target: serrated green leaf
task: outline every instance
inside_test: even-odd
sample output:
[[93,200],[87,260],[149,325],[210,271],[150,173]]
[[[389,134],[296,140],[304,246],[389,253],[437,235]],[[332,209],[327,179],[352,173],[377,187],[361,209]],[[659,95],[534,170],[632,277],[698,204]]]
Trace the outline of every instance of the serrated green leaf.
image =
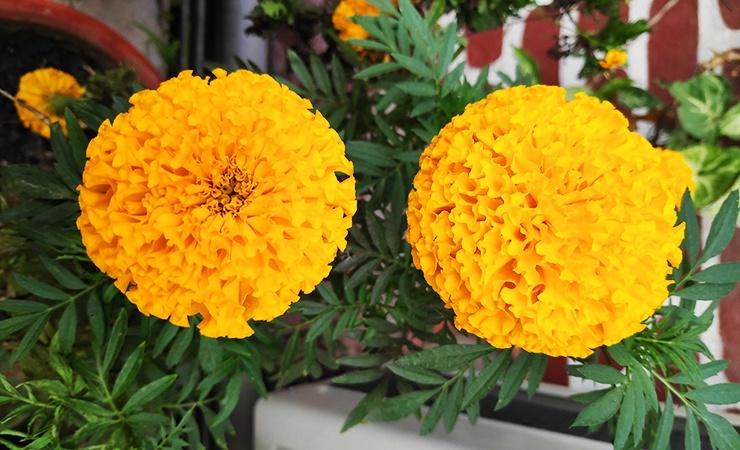
[[29,300],[2,299],[0,302],[0,311],[4,311],[12,313],[21,314],[38,313],[47,310],[48,306],[42,303]]
[[114,121],[116,115],[113,111],[101,104],[89,100],[81,101],[79,100],[72,103],[70,106],[73,111],[82,122],[89,128],[97,131],[105,120]]
[[452,344],[428,349],[418,352],[408,354],[398,359],[395,364],[401,366],[417,366],[429,369],[444,370],[455,369],[461,367],[478,358],[492,353],[495,349],[488,345],[460,344]]
[[495,409],[498,410],[507,405],[515,396],[523,382],[529,369],[534,354],[523,352],[513,362],[505,374]]
[[[703,380],[715,375],[727,368],[729,364],[729,360],[717,360],[699,365],[699,377]],[[678,373],[667,379],[672,383],[683,384],[692,383],[692,380],[683,373]]]
[[728,82],[721,76],[709,73],[704,73],[684,82],[677,82],[671,85],[669,91],[679,101],[678,116],[682,126],[686,132],[696,138],[713,142],[719,134],[720,123],[732,94],[732,89]]
[[225,388],[225,393],[223,399],[219,402],[220,406],[219,412],[214,419],[209,425],[212,426],[217,426],[226,420],[234,410],[240,398],[242,382],[242,378],[240,374],[236,374],[230,378]]
[[27,327],[38,318],[40,314],[27,314],[29,315],[16,316],[0,321],[0,339],[4,340],[5,339],[12,334],[22,329]]
[[405,417],[415,412],[429,399],[435,394],[436,390],[426,390],[422,391],[415,391],[404,393],[394,397],[383,399],[375,410],[371,411],[366,417],[366,422],[380,422],[395,421]]
[[684,437],[685,449],[701,449],[701,444],[698,423],[693,413],[689,407],[686,410],[685,427],[684,432],[685,436]]
[[445,430],[449,433],[453,430],[460,413],[463,408],[463,400],[464,396],[463,389],[463,378],[458,378],[456,382],[450,387],[443,412],[443,419],[445,426]]
[[108,344],[104,355],[102,369],[102,373],[108,373],[119,354],[124,342],[128,327],[128,316],[125,309],[121,309],[118,316],[115,321],[108,339]]
[[463,409],[467,408],[474,404],[478,403],[481,399],[491,391],[503,374],[511,357],[511,350],[507,349],[498,354],[494,360],[486,365],[484,369],[476,376],[465,392],[462,405]]
[[339,364],[354,367],[366,368],[375,367],[379,367],[391,357],[389,355],[374,353],[363,353],[361,354],[344,356],[336,360]]
[[392,58],[404,68],[413,74],[426,79],[434,79],[434,74],[431,68],[424,63],[424,62],[414,58],[397,52],[391,53]]
[[42,255],[40,259],[42,263],[52,276],[65,288],[73,290],[79,290],[87,287],[88,286],[60,263]]
[[117,375],[111,392],[111,396],[114,400],[124,393],[125,391],[135,379],[138,374],[143,362],[144,354],[145,342],[142,342],[126,359],[126,361]]
[[184,329],[168,322],[166,322],[163,327],[156,340],[153,352],[153,356],[156,357],[160,355],[175,336],[179,331]]
[[378,76],[383,74],[401,69],[400,63],[392,62],[383,63],[372,65],[360,71],[353,76],[354,79],[361,80],[370,78]]
[[194,327],[191,326],[180,332],[179,332],[170,349],[167,355],[166,363],[168,367],[172,367],[180,362],[191,344],[194,334]]
[[11,358],[11,362],[17,361],[24,357],[33,347],[35,345],[48,321],[49,317],[49,312],[38,317],[25,333],[24,336],[13,353]]
[[[419,103],[413,108],[409,115],[412,118],[418,117],[430,112],[436,109],[437,105],[437,101],[434,99],[430,99]],[[419,161],[420,152],[413,151],[404,153],[416,154],[417,158],[412,160],[408,162],[414,162],[418,163]],[[395,159],[400,159],[400,155],[394,155]]]
[[374,304],[381,298],[383,293],[385,293],[388,287],[397,266],[392,265],[385,268],[380,274],[377,278],[373,286],[370,297],[370,302]]
[[333,305],[338,305],[341,303],[336,293],[332,288],[328,282],[324,281],[315,287],[321,296],[323,298],[329,303]]
[[285,346],[281,357],[280,368],[280,372],[283,376],[295,359],[297,352],[297,346],[300,335],[300,332],[297,331],[292,333]]
[[43,282],[33,279],[19,273],[14,273],[13,278],[16,283],[28,292],[41,298],[53,300],[64,300],[69,298],[69,294]]
[[[619,413],[614,440],[614,449],[621,449],[625,446],[631,432],[634,428],[637,397],[639,393],[635,387],[628,385],[626,387]],[[635,441],[639,441],[639,437],[636,437]],[[644,421],[644,417],[641,419]],[[641,393],[639,396],[642,397]]]
[[77,329],[77,317],[76,302],[71,301],[65,309],[58,324],[58,329],[59,349],[61,354],[67,354],[71,352],[75,341]]
[[736,283],[708,284],[695,284],[674,292],[671,294],[685,299],[699,301],[712,301],[720,299],[729,294],[735,287]]
[[396,84],[396,87],[405,93],[412,96],[421,97],[433,97],[437,95],[437,91],[436,86],[432,83],[416,81],[404,81]]
[[735,450],[740,448],[740,437],[737,431],[727,419],[717,414],[707,412],[702,413],[702,420],[706,425],[712,445],[721,450]]
[[212,373],[220,366],[223,361],[223,350],[217,339],[203,336],[200,336],[199,340],[198,359],[200,362],[201,366],[206,373]]
[[661,414],[653,441],[650,447],[651,450],[662,450],[668,448],[669,440],[674,420],[674,412],[672,396],[670,392],[666,392],[666,397],[665,406]]
[[712,283],[717,283],[721,284],[726,283],[735,283],[740,282],[740,262],[729,262],[714,265],[702,270],[698,273],[692,276],[692,280],[697,282]]
[[306,335],[306,341],[313,341],[320,335],[328,328],[332,325],[332,321],[336,315],[333,311],[329,311],[317,317],[316,321],[312,323]]
[[380,260],[376,259],[371,260],[359,268],[355,270],[345,284],[345,288],[348,289],[354,288],[358,286],[367,280],[380,263]]
[[548,361],[548,356],[543,354],[534,354],[531,364],[527,380],[528,384],[527,389],[528,398],[532,398],[536,393],[544,376]]
[[624,387],[620,386],[609,390],[600,398],[589,405],[576,417],[573,426],[585,426],[589,427],[598,425],[608,420],[615,415],[618,410],[621,403],[624,392]]
[[178,375],[176,374],[171,374],[151,382],[141,388],[131,396],[122,409],[122,412],[129,412],[134,410],[155,399],[172,385],[175,381]]
[[426,435],[432,433],[442,417],[443,407],[446,405],[447,389],[443,388],[428,411],[427,411],[422,421],[420,435]]
[[78,121],[70,109],[66,109],[65,112],[66,127],[70,149],[70,154],[71,158],[74,163],[73,167],[76,173],[80,174],[83,172],[86,161],[86,151],[89,141]]
[[689,258],[690,264],[694,264],[698,257],[701,240],[699,229],[697,215],[690,191],[686,190],[683,195],[681,205],[679,212],[679,221],[686,224],[684,242]]
[[358,384],[367,383],[378,379],[385,373],[381,370],[375,369],[370,369],[366,370],[362,370],[349,372],[335,377],[331,381],[337,384]]
[[112,411],[109,410],[96,403],[90,401],[79,399],[67,398],[65,399],[61,399],[64,403],[68,404],[74,411],[83,415],[91,420],[94,418],[104,418],[113,415]]
[[72,200],[76,199],[76,193],[69,187],[56,175],[46,171],[37,166],[25,164],[13,164],[2,169],[2,175],[9,188],[14,192],[21,193],[36,199],[61,200]]
[[377,408],[385,397],[387,388],[387,382],[385,381],[377,386],[356,405],[348,415],[341,429],[341,433],[343,433],[354,426],[362,422],[371,411]]
[[418,383],[423,384],[440,385],[446,383],[448,379],[436,372],[419,367],[411,366],[403,367],[405,366],[390,365],[388,368],[397,375],[408,380]]
[[619,384],[625,382],[625,375],[619,371],[612,367],[599,364],[589,364],[587,365],[575,367],[575,370],[585,378],[597,382],[605,384]]
[[354,321],[357,314],[357,310],[347,310],[342,313],[336,323],[332,331],[330,339],[332,341],[336,341],[347,329],[351,327],[353,321]]
[[699,263],[703,263],[712,257],[717,255],[724,250],[734,235],[738,213],[738,192],[737,190],[730,193],[720,208],[719,212],[713,220],[704,250],[704,251],[699,259]]
[[700,387],[688,392],[684,395],[688,398],[704,404],[732,404],[740,402],[740,384],[730,383],[719,383]]
[[288,58],[291,69],[296,77],[305,89],[313,93],[316,89],[314,82],[306,66],[299,56],[292,50],[288,50]]

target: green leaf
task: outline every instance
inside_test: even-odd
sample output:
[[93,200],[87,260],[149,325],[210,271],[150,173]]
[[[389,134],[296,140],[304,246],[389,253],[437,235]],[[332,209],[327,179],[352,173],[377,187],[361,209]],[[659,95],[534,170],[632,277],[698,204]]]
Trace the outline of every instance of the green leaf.
[[378,422],[395,421],[405,417],[415,412],[429,399],[435,394],[436,390],[426,390],[422,391],[415,391],[404,393],[394,397],[383,399],[375,410],[370,412],[366,418],[366,422]]
[[528,398],[532,398],[536,393],[544,376],[548,361],[548,356],[543,354],[534,354],[531,364],[529,374],[527,381],[527,390]]
[[515,396],[523,382],[529,369],[533,354],[524,352],[516,358],[507,371],[502,384],[495,410],[499,410],[508,404]]
[[399,53],[391,53],[391,55],[395,61],[399,63],[402,67],[413,74],[423,78],[434,79],[434,74],[431,68],[422,61]]
[[685,449],[700,449],[701,445],[699,429],[697,421],[693,413],[689,407],[686,410],[685,427],[684,431],[685,435]]
[[726,112],[720,123],[720,133],[735,140],[740,140],[740,103],[737,103]]
[[446,405],[447,389],[443,388],[430,408],[424,416],[421,426],[420,435],[428,435],[435,429],[442,416],[443,410],[443,406]]
[[666,397],[665,406],[662,412],[654,438],[651,446],[651,450],[662,450],[668,448],[669,440],[674,420],[673,400],[670,392],[666,392]]
[[372,65],[360,71],[353,76],[354,79],[361,80],[370,78],[378,76],[383,74],[401,69],[401,65],[395,62],[388,62]]
[[[619,413],[614,440],[614,449],[620,449],[624,447],[630,434],[634,427],[636,409],[637,395],[638,395],[637,388],[628,385],[625,389],[625,391]],[[636,437],[635,441],[639,441],[639,437]],[[644,417],[642,419],[644,422]]]
[[460,412],[463,408],[463,378],[458,378],[449,390],[443,413],[443,418],[445,426],[445,430],[449,433],[454,429]]
[[101,303],[100,302],[97,293],[93,291],[88,299],[87,308],[87,314],[91,329],[93,349],[98,356],[105,338],[105,334],[104,315]]
[[73,290],[78,290],[86,288],[88,286],[84,283],[61,264],[60,263],[42,255],[41,254],[40,259],[42,263],[52,276],[65,288]]
[[[371,303],[376,303],[382,296],[386,291],[394,273],[395,273],[396,265],[388,265],[381,273],[376,280],[374,284],[371,292],[370,299]],[[386,219],[387,224],[388,219]]]
[[514,47],[514,53],[517,60],[519,70],[521,70],[522,75],[529,83],[529,85],[541,84],[541,78],[539,69],[535,60],[528,53],[521,49]]
[[291,337],[288,340],[281,355],[280,370],[281,375],[284,375],[287,370],[292,363],[295,359],[297,352],[297,346],[300,335],[300,331],[297,331],[292,333]]
[[720,299],[732,292],[736,284],[737,283],[724,283],[722,284],[696,284],[672,293],[672,294],[685,299],[701,301],[712,301]]
[[609,390],[600,398],[586,407],[577,417],[572,426],[585,426],[589,427],[598,425],[608,420],[615,415],[619,408],[624,392],[624,387],[620,386]]
[[684,395],[688,398],[704,404],[732,404],[740,402],[740,384],[730,383],[720,383],[697,388],[694,390],[688,392]]
[[332,378],[332,382],[339,384],[360,384],[374,381],[381,377],[385,373],[381,370],[375,369],[370,369],[366,370],[362,370],[349,372]]
[[171,341],[180,330],[184,332],[183,328],[177,326],[170,323],[171,322],[166,322],[163,327],[155,342],[153,356],[156,357],[160,355]]
[[72,301],[65,309],[58,324],[58,330],[60,353],[67,354],[71,352],[75,341],[77,329],[77,317],[76,302]]
[[103,360],[102,372],[107,373],[111,368],[114,362],[118,356],[123,345],[126,336],[128,325],[128,316],[125,309],[121,309],[108,338],[108,343]]
[[356,39],[348,39],[347,43],[358,47],[362,47],[363,49],[377,51],[387,53],[389,53],[393,50],[388,45],[374,40],[364,39]]
[[6,311],[6,312],[22,314],[37,313],[47,310],[49,308],[45,304],[29,300],[2,299],[0,302],[0,311]]
[[61,400],[67,404],[76,412],[82,415],[90,420],[94,420],[96,418],[111,416],[113,413],[109,410],[97,404],[90,401],[79,399],[68,398]]
[[379,367],[391,357],[388,355],[376,353],[361,353],[361,354],[345,356],[337,359],[337,363],[348,366],[364,368]]
[[98,130],[101,124],[106,120],[113,122],[116,116],[114,112],[108,108],[96,102],[87,100],[88,101],[76,101],[71,104],[71,108],[80,120],[92,130]]
[[703,208],[714,203],[724,196],[733,186],[736,182],[740,173],[740,147],[721,147],[705,143],[701,143],[681,150],[685,161],[691,167],[696,185],[691,194],[696,207]]
[[66,109],[65,114],[66,126],[70,148],[70,155],[74,164],[73,168],[77,174],[81,174],[83,172],[86,161],[86,152],[89,142],[82,128],[79,124],[77,118],[70,109]]
[[[717,360],[699,365],[699,377],[703,380],[715,375],[727,368],[729,364],[729,360]],[[681,384],[693,383],[684,373],[678,373],[667,379],[672,383]]]
[[313,341],[327,329],[331,326],[332,322],[336,315],[334,311],[328,311],[318,317],[314,323],[312,323],[306,335],[306,341]]
[[599,364],[587,364],[587,365],[575,367],[576,371],[581,374],[584,378],[605,384],[619,384],[625,382],[625,375],[611,366],[607,366]]
[[345,284],[345,289],[350,289],[358,286],[367,280],[380,263],[381,260],[375,259],[368,262],[359,268],[354,271],[348,280]]
[[5,339],[12,334],[28,326],[39,317],[39,314],[29,314],[27,315],[17,316],[13,317],[0,321],[0,341]]
[[679,101],[678,114],[681,124],[688,134],[699,139],[706,140],[711,142],[715,140],[719,134],[720,122],[724,114],[732,95],[732,89],[728,82],[721,76],[708,73],[704,73],[684,82],[677,82],[671,85],[669,89],[670,93]]
[[43,282],[33,279],[19,273],[14,273],[13,278],[16,283],[28,292],[41,298],[55,300],[64,300],[69,298],[69,294]]
[[442,79],[448,74],[455,52],[455,44],[457,36],[457,28],[454,24],[450,24],[445,28],[439,51],[439,57],[435,64],[435,69],[438,81]]
[[693,281],[711,283],[735,283],[740,282],[740,262],[730,262],[713,265],[690,277]]
[[396,84],[396,87],[403,92],[412,96],[419,97],[433,97],[437,95],[436,85],[432,83],[423,82],[415,81],[404,81]]
[[212,422],[209,425],[213,427],[217,426],[226,420],[234,410],[240,398],[242,382],[242,378],[240,374],[236,374],[230,378],[225,388],[225,394],[223,398],[220,402],[220,408],[219,412]]
[[200,362],[201,366],[206,373],[212,373],[220,366],[223,361],[223,350],[218,340],[214,338],[204,337],[206,336],[200,336],[199,340],[198,359]]
[[740,437],[737,431],[730,423],[727,419],[717,414],[706,412],[701,417],[707,428],[710,438],[712,444],[721,450],[735,450],[740,448]]
[[631,109],[645,108],[650,109],[656,108],[663,105],[663,102],[657,96],[646,90],[633,86],[627,86],[618,90],[617,94],[619,102],[628,108]]
[[341,432],[342,433],[363,421],[370,411],[377,408],[385,397],[388,382],[384,381],[376,387],[357,404],[348,415],[342,427]]
[[734,235],[738,213],[738,192],[737,190],[730,193],[720,208],[718,213],[712,223],[704,250],[699,262],[704,262],[722,252]]
[[171,368],[180,362],[191,344],[194,334],[194,328],[192,325],[181,332],[180,332],[174,341],[168,353],[166,361],[167,366]]
[[332,84],[328,73],[323,63],[315,54],[310,54],[310,60],[311,70],[313,77],[322,93],[328,97],[332,97]]
[[329,303],[333,305],[338,305],[341,303],[336,293],[328,282],[324,281],[315,287],[323,299],[324,298]]
[[489,345],[459,344],[451,344],[428,349],[418,352],[411,353],[398,359],[395,364],[401,366],[420,366],[428,369],[447,370],[459,368],[478,358],[492,353],[495,349]]
[[25,333],[23,338],[14,352],[11,359],[11,363],[17,361],[24,357],[33,347],[35,345],[48,321],[49,317],[49,312],[40,316],[29,328]]
[[310,92],[315,92],[316,87],[313,80],[304,63],[298,55],[292,50],[288,50],[288,58],[291,69],[296,77],[305,89],[306,89]]
[[394,365],[390,365],[388,368],[397,375],[408,380],[422,384],[427,384],[438,385],[446,383],[448,379],[438,373],[420,367],[410,366],[406,367]]
[[398,163],[392,159],[393,150],[386,146],[370,142],[356,141],[350,141],[346,143],[346,152],[348,157],[353,160],[359,160],[367,162],[377,167],[395,167]]
[[147,403],[152,401],[170,387],[175,381],[177,377],[177,374],[171,374],[151,382],[141,388],[131,396],[122,409],[122,412],[129,412]]
[[498,354],[494,360],[486,365],[484,369],[476,376],[470,386],[466,389],[463,401],[463,409],[470,407],[473,404],[477,403],[486,395],[490,392],[503,374],[511,357],[511,349],[507,349]]
[[111,396],[114,400],[124,393],[125,391],[135,379],[138,374],[143,362],[144,354],[145,342],[142,342],[126,359],[126,361],[116,377],[111,393]]
[[76,200],[77,194],[63,183],[59,177],[36,166],[25,164],[13,164],[2,169],[2,175],[11,191],[21,193],[36,199],[63,200]]

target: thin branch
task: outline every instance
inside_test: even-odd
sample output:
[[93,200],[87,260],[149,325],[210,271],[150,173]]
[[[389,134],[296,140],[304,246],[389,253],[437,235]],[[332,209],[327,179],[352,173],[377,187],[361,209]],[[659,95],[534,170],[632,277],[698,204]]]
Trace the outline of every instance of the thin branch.
[[50,127],[52,123],[47,116],[37,109],[31,106],[26,102],[17,98],[3,89],[0,89],[0,95],[5,97],[24,108],[30,111],[34,114],[48,126]]
[[658,13],[655,14],[648,22],[648,27],[652,28],[674,7],[679,3],[679,0],[671,0],[665,4]]

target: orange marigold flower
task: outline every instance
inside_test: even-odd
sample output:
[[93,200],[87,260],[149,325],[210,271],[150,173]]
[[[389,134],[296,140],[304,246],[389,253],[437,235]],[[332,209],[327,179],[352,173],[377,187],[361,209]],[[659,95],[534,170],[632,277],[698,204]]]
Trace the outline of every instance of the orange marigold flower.
[[378,16],[380,12],[378,8],[368,3],[364,0],[341,0],[334,12],[332,18],[332,22],[335,29],[339,32],[339,36],[342,40],[346,41],[350,39],[367,39],[371,35],[361,26],[350,19],[354,16]]
[[566,101],[564,88],[536,85],[499,90],[471,106],[445,126],[423,153],[408,204],[408,236],[414,262],[448,307],[454,309],[456,326],[484,339],[497,348],[520,347],[527,351],[557,356],[585,357],[600,345],[612,345],[644,328],[643,322],[665,301],[671,265],[680,263],[683,225],[675,227],[677,206],[692,177],[680,154],[654,149],[645,138],[628,130],[628,120],[609,103],[578,93],[574,101]]
[[[352,164],[345,158],[343,142],[321,114],[312,112],[312,104],[269,77],[242,70],[229,74],[217,68],[213,81],[194,76],[187,70],[153,90],[142,91],[131,97],[132,108],[111,122],[106,121],[89,145],[79,200],[82,213],[77,223],[89,255],[98,267],[116,280],[115,284],[145,314],[167,319],[178,326],[188,326],[188,316],[202,315],[199,327],[204,336],[241,338],[252,334],[248,319],[268,321],[284,313],[300,292],[310,292],[328,274],[337,250],[345,248],[347,231],[356,207]],[[348,175],[339,182],[336,172]]]
[[18,92],[16,96],[16,110],[23,125],[42,137],[50,138],[50,127],[38,114],[45,115],[50,123],[59,123],[66,134],[66,122],[64,116],[64,109],[71,100],[80,98],[85,94],[85,89],[79,85],[77,81],[72,75],[54,68],[49,67],[35,70],[25,74],[20,79]]
[[607,53],[603,59],[599,60],[599,64],[602,68],[607,69],[611,69],[623,66],[627,61],[627,52],[617,49],[610,49]]

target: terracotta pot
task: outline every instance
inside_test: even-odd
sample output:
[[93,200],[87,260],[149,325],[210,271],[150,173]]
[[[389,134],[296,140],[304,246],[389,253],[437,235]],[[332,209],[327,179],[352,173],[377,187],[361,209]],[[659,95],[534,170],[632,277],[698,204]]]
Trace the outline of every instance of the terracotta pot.
[[44,0],[0,0],[0,22],[6,22],[31,25],[36,29],[43,28],[69,39],[79,41],[119,62],[129,64],[138,74],[140,83],[148,88],[156,88],[164,78],[147,58],[123,37],[101,22],[87,15],[66,6]]

